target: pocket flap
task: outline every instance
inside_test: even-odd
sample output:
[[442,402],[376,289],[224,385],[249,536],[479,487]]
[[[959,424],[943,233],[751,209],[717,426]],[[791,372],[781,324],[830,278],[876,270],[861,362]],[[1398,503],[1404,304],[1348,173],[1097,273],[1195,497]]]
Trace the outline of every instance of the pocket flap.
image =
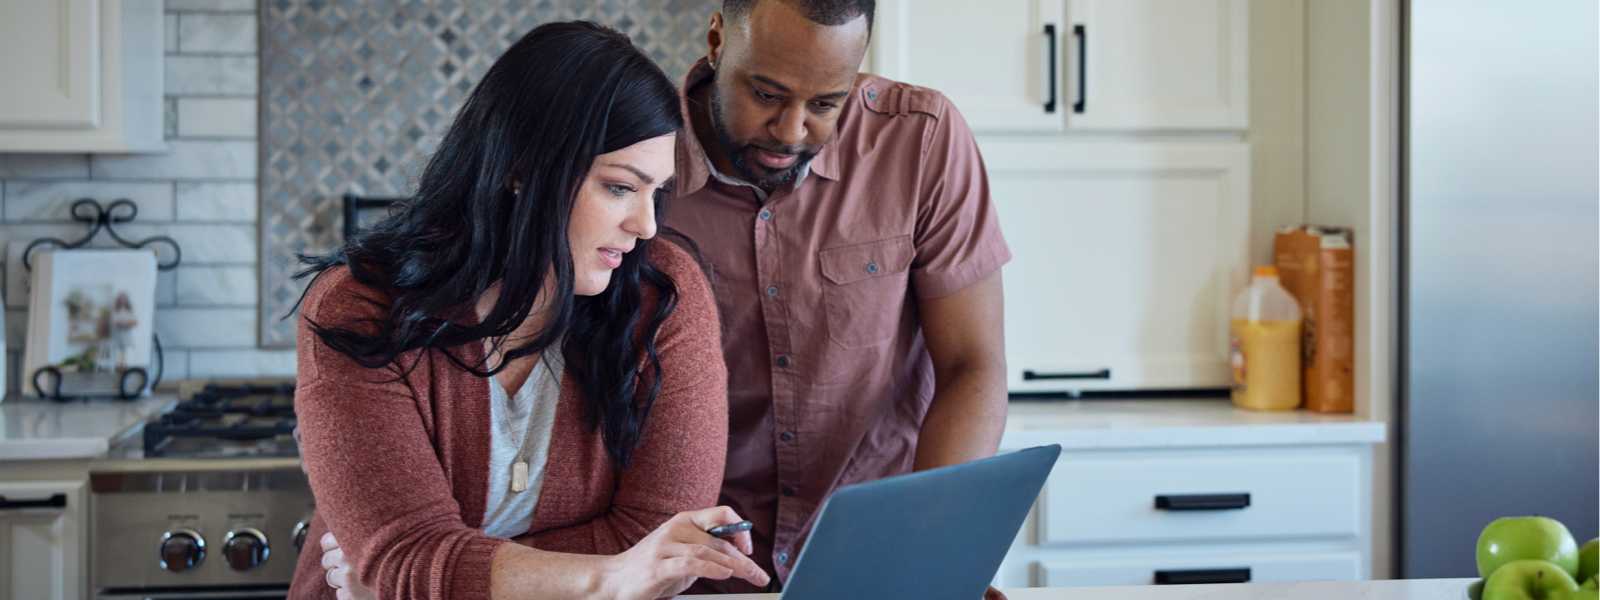
[[818,251],[822,274],[835,284],[843,285],[871,278],[892,275],[906,271],[910,267],[914,254],[910,234],[873,242]]

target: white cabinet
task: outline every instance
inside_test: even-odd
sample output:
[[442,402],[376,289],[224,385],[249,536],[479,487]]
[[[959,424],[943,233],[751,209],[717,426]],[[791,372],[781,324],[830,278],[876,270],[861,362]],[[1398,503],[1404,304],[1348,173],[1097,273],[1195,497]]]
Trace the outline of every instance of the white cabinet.
[[1208,130],[1243,130],[1248,124],[1248,0],[990,0],[980,3],[963,0],[888,0],[878,4],[871,63],[879,75],[939,90],[951,98],[977,133],[1085,131],[1114,132]]
[[84,480],[71,481],[0,482],[0,496],[5,500],[0,505],[0,600],[75,600],[82,597],[87,570],[84,560],[86,535]]
[[1008,386],[1012,392],[1226,387],[1229,381],[1227,304],[1233,291],[1244,283],[1248,270],[1249,202],[1249,146],[1243,143],[1074,141],[988,138],[979,141],[990,177],[991,193],[1014,260],[1004,268]]
[[1146,585],[1160,583],[1335,581],[1363,580],[1372,578],[1373,444],[1384,441],[1384,425],[1352,417],[1239,411],[1223,400],[1150,400],[1135,402],[1082,401],[1014,402],[1000,452],[1053,443],[1062,444],[1062,453],[994,579],[998,587]]
[[0,117],[0,152],[133,152],[164,151],[163,126],[163,21],[161,0],[0,0]]

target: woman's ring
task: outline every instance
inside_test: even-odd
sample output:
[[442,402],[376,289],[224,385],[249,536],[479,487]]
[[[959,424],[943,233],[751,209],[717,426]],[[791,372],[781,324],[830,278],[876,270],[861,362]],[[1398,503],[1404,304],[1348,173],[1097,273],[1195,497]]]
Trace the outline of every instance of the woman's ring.
[[325,581],[330,588],[336,589],[340,589],[340,586],[334,584],[331,578],[331,575],[334,570],[338,568],[338,567],[328,569],[325,573]]

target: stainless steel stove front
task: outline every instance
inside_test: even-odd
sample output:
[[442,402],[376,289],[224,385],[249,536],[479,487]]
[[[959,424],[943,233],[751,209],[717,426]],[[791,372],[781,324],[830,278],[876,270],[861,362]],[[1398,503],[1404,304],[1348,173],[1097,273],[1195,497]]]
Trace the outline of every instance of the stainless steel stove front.
[[281,598],[291,582],[305,529],[316,506],[308,484],[294,457],[263,459],[152,459],[99,462],[91,466],[91,584],[101,598]]

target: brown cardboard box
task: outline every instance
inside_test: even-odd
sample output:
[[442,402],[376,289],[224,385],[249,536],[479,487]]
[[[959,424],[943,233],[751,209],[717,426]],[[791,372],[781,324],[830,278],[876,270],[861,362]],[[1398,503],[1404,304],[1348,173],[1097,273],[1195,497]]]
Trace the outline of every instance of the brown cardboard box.
[[1315,412],[1352,412],[1354,387],[1353,371],[1354,293],[1353,233],[1347,229],[1306,226],[1278,232],[1274,241],[1274,261],[1279,270],[1281,283],[1300,302],[1303,315],[1302,341],[1304,400],[1303,406]]

